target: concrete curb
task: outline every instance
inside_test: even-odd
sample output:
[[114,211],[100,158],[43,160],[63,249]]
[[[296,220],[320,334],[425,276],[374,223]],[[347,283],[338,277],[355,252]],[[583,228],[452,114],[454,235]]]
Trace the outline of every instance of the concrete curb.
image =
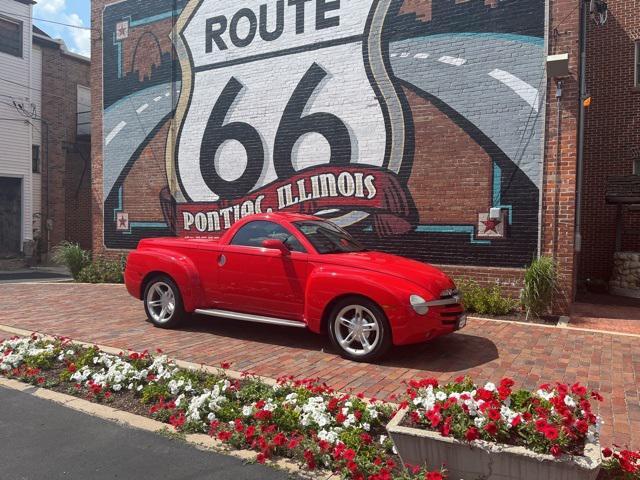
[[[115,409],[107,405],[99,404],[73,396],[27,384],[0,376],[0,386],[27,393],[40,398],[57,403],[65,407],[124,426],[154,433],[161,433],[165,431],[172,431],[171,426],[155,420],[128,412]],[[255,460],[256,452],[248,450],[237,450],[230,448],[220,441],[204,434],[187,434],[184,438],[185,442],[201,450],[210,450],[237,458],[250,463]],[[267,465],[280,469],[303,478],[327,480],[335,476],[331,473],[309,472],[301,469],[298,465],[286,459],[279,459],[272,461],[268,461]]]

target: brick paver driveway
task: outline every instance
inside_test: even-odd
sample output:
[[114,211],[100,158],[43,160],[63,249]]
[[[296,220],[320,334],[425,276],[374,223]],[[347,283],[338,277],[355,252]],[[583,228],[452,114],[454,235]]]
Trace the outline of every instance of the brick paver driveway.
[[0,285],[0,306],[3,316],[0,324],[52,334],[57,334],[119,348],[138,350],[160,348],[175,358],[213,365],[226,361],[233,362],[232,369],[273,377],[289,375],[320,378],[338,389],[354,389],[379,398],[386,398],[403,390],[402,381],[417,377],[434,376],[444,381],[466,372],[481,382],[511,376],[521,385],[532,388],[544,382],[561,381],[572,383],[579,380],[602,392],[607,400],[601,405],[600,412],[605,422],[602,441],[640,449],[640,337],[475,319],[461,332],[421,345],[397,348],[380,364],[360,364],[341,359],[331,348],[327,339],[302,330],[196,316],[180,329],[172,331],[155,328],[146,321],[141,303],[128,295],[123,286],[111,285],[45,284]]

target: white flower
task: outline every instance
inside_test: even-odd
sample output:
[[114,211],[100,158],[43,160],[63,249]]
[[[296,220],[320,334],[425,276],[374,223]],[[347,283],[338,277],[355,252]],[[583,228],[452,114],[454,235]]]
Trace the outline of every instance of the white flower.
[[380,435],[379,443],[383,445],[387,438],[387,436],[385,435]]
[[554,397],[554,392],[552,391],[550,392],[540,389],[536,392],[536,395],[543,399],[548,401],[549,400]]
[[366,432],[370,431],[370,424],[365,422],[366,423],[362,423],[362,427]]
[[318,439],[326,441],[332,444],[335,444],[338,439],[338,433],[334,431],[330,431],[323,429],[318,432]]
[[242,414],[247,417],[252,415],[253,411],[253,406],[249,405],[245,405],[242,409]]
[[480,416],[478,416],[474,419],[474,423],[477,428],[481,428],[483,426],[484,422],[484,418]]
[[114,384],[112,387],[113,391],[117,391],[116,392],[121,390],[122,389],[122,385],[120,384]]
[[485,390],[492,392],[496,390],[496,386],[494,383],[488,382],[487,382],[484,387]]
[[137,391],[141,391],[143,389],[143,385],[139,385],[136,389]]
[[564,402],[566,406],[570,408],[574,408],[576,405],[575,401],[574,400],[570,395],[566,395],[564,399]]
[[439,391],[435,394],[435,398],[439,401],[444,401],[448,398],[447,397],[446,393]]

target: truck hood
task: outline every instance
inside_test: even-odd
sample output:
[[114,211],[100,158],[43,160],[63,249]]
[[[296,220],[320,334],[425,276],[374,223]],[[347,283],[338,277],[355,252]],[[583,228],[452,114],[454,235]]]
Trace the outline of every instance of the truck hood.
[[443,290],[454,288],[454,283],[446,274],[431,265],[421,262],[394,255],[376,251],[358,252],[322,255],[322,263],[327,263],[378,272],[409,281],[430,292],[434,297],[438,298]]

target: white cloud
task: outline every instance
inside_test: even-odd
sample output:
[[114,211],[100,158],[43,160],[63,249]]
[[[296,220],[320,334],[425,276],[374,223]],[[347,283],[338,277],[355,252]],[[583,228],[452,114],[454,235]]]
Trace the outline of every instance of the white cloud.
[[43,13],[53,15],[59,14],[65,10],[66,6],[66,0],[39,0],[34,9],[34,14]]
[[91,44],[90,35],[90,30],[86,28],[73,28],[76,27],[88,27],[77,13],[66,13],[67,7],[66,0],[39,0],[34,9],[34,17],[56,22],[72,25],[73,26],[66,26],[53,23],[44,23],[44,29],[50,34],[56,37],[62,37],[70,51],[89,57]]
[[[69,49],[74,52],[89,57],[90,55],[91,43],[90,34],[90,30],[76,28],[66,27],[69,31],[73,44],[68,46]],[[84,26],[82,19],[75,12],[69,15],[66,15],[67,23],[78,26]]]

